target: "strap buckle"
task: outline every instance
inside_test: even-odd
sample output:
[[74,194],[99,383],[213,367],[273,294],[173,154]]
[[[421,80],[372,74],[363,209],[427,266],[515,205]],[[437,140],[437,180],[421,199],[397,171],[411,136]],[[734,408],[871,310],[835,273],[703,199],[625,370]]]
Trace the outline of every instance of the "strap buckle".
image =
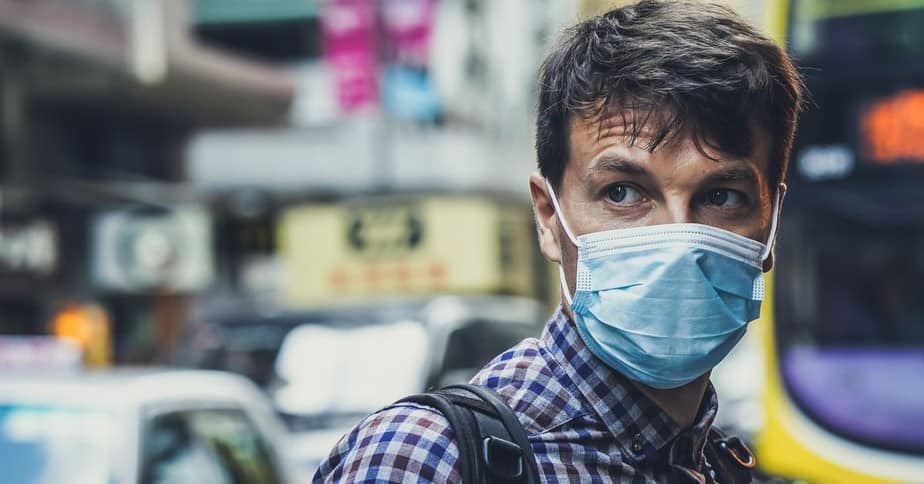
[[502,479],[509,480],[514,480],[521,479],[524,475],[524,471],[523,452],[519,445],[501,438],[494,436],[490,436],[483,439],[482,450],[482,456],[488,471]]
[[753,469],[756,465],[756,460],[753,454],[747,446],[737,437],[724,438],[718,442],[718,447],[726,453],[740,465],[748,469]]

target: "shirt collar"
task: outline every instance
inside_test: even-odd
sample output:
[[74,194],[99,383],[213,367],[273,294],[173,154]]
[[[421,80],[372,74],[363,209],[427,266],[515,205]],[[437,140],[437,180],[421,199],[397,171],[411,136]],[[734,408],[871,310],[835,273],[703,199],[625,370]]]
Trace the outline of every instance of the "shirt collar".
[[[625,456],[639,463],[657,454],[683,431],[666,413],[623,376],[593,355],[580,337],[575,325],[560,306],[543,330],[542,341],[577,389],[585,404],[590,406],[619,444]],[[700,451],[717,412],[717,398],[711,382],[707,387],[699,413],[693,425],[685,433],[695,440],[694,447]]]

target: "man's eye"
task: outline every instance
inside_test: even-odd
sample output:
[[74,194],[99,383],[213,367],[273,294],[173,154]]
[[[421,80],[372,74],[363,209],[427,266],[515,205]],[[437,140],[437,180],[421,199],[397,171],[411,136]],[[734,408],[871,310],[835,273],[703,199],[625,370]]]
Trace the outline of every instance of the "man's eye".
[[613,185],[606,190],[607,197],[613,202],[623,204],[629,204],[634,203],[642,199],[642,196],[638,189],[628,185]]
[[724,189],[715,189],[708,192],[706,199],[706,204],[722,207],[736,207],[742,205],[744,201],[744,195],[736,190]]

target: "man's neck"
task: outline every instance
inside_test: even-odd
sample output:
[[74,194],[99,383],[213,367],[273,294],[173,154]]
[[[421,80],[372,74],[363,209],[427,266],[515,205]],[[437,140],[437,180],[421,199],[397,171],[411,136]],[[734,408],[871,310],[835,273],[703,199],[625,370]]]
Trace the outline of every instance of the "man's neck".
[[693,381],[683,386],[672,389],[656,389],[636,382],[632,382],[640,391],[650,399],[678,424],[680,428],[685,429],[691,427],[696,420],[705,391],[708,385],[710,374],[708,372]]
[[[695,421],[699,411],[704,394],[709,382],[710,371],[685,385],[672,389],[656,389],[640,383],[631,381],[642,393],[650,399],[683,429],[689,428]],[[562,307],[571,321],[575,321],[573,312],[563,297]]]

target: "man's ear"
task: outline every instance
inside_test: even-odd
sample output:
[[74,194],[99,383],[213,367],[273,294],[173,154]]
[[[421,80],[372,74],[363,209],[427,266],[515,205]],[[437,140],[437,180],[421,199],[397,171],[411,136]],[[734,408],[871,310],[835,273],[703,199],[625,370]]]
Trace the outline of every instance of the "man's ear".
[[[763,263],[763,271],[766,273],[772,270],[774,264],[776,239],[779,232],[779,228],[781,221],[782,208],[788,188],[786,184],[781,182],[777,187],[778,192],[775,196],[774,200],[777,205],[776,210],[776,233],[772,234],[773,240],[767,241],[774,245],[767,258]],[[773,224],[772,219],[770,224]]]
[[766,273],[770,272],[772,270],[774,262],[774,248],[763,262],[763,272]]
[[561,247],[558,240],[559,232],[559,224],[551,196],[548,191],[545,179],[538,173],[534,173],[529,176],[529,187],[536,223],[540,250],[547,260],[554,263],[561,263],[562,258]]

